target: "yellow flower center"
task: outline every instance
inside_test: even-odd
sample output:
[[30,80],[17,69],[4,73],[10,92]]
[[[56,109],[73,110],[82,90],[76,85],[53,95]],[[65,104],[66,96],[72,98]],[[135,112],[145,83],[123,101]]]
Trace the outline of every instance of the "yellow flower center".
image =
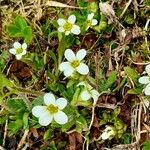
[[74,68],[78,67],[80,65],[80,61],[76,60],[72,62],[71,61],[71,66]]
[[66,31],[70,31],[72,29],[73,25],[71,23],[67,22],[66,22],[63,27],[64,27],[65,32]]
[[59,107],[52,105],[54,104],[50,104],[47,108],[48,111],[52,114],[53,114],[57,113],[59,109],[57,108]]
[[87,20],[87,25],[90,26],[92,25],[92,21],[91,20]]
[[17,48],[16,50],[16,54],[19,54],[23,52],[23,49],[21,48]]

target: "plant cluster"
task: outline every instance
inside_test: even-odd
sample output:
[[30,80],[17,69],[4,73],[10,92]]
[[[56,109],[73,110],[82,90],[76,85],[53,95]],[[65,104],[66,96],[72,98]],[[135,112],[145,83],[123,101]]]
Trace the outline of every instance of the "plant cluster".
[[[37,20],[30,21],[31,18],[24,15],[11,12],[12,16],[11,20],[4,22],[4,30],[5,38],[10,42],[5,48],[1,48],[2,50],[0,64],[0,125],[8,131],[8,137],[21,133],[22,138],[16,149],[28,146],[24,143],[29,132],[35,137],[40,131],[43,140],[51,144],[41,146],[42,149],[63,149],[67,144],[66,139],[75,133],[80,135],[80,141],[83,149],[89,149],[105,143],[109,147],[116,143],[125,144],[129,144],[137,137],[132,135],[128,123],[129,119],[121,118],[123,106],[127,96],[131,96],[130,108],[141,106],[146,113],[149,106],[150,86],[150,64],[146,63],[145,71],[140,71],[132,66],[132,67],[126,63],[132,63],[123,56],[126,55],[137,56],[136,52],[128,52],[129,48],[130,38],[122,24],[131,26],[135,23],[131,12],[126,11],[127,15],[123,20],[123,22],[119,22],[118,16],[123,16],[126,10],[120,9],[114,10],[112,6],[107,2],[101,2],[95,1],[89,2],[77,0],[78,7],[73,7],[59,2],[49,1],[45,4],[50,12],[55,11],[56,16],[51,21],[47,17],[43,19],[41,15],[38,20],[36,15],[31,11]],[[58,12],[57,8],[53,9],[52,6],[72,9],[66,15],[65,11]],[[6,134],[2,137],[0,133],[0,141],[0,145],[5,145]],[[113,33],[119,31],[119,40],[113,40]],[[65,139],[59,138],[63,141],[56,140],[59,136],[56,134],[65,135]],[[106,49],[108,50],[108,59],[103,57]],[[141,146],[148,147],[149,141]],[[147,0],[145,5],[150,6],[149,1]],[[85,44],[86,36],[90,38]],[[148,36],[144,34],[146,41]],[[92,38],[92,45],[89,44]],[[44,9],[40,8],[40,11],[44,11]],[[41,137],[38,135],[37,138]]]

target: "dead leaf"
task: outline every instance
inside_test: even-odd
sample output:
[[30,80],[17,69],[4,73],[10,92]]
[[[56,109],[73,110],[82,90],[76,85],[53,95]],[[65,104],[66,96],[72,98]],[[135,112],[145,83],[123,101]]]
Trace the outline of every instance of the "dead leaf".
[[34,137],[38,138],[39,136],[39,135],[36,128],[30,128],[30,132],[32,133]]
[[74,133],[73,133],[69,135],[69,146],[70,150],[76,150],[76,138]]
[[19,60],[16,60],[12,62],[10,69],[10,74],[13,73],[20,81],[24,81],[32,77],[30,70],[27,64]]
[[106,16],[108,20],[108,24],[115,22],[116,22],[117,16],[116,18],[115,12],[113,8],[110,4],[107,3],[109,2],[103,2],[105,3],[100,2],[99,5],[100,11]]

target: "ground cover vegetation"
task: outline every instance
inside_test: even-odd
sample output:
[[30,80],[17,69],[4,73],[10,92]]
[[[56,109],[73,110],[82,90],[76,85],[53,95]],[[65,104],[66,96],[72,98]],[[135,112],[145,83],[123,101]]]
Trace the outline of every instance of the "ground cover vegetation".
[[1,0],[0,5],[0,145],[0,149],[5,150],[73,150],[133,150],[150,150],[150,119],[149,115],[150,89],[150,46],[149,42],[150,22],[150,0],[79,0],[61,0],[57,1],[41,0]]

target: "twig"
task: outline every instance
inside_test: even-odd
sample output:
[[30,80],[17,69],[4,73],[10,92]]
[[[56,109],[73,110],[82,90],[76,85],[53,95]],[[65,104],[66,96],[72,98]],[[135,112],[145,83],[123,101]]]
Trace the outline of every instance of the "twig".
[[0,150],[7,150],[1,146],[0,145]]
[[94,120],[95,108],[95,104],[92,108],[92,114],[91,121],[89,127],[89,132],[91,128]]
[[23,136],[20,141],[18,145],[17,150],[20,150],[23,145],[24,144],[29,131],[29,129],[26,129]]
[[5,146],[5,142],[7,133],[8,121],[9,120],[6,120],[4,132],[3,143],[2,145]]
[[137,138],[138,141],[136,142],[139,142],[141,135],[140,136],[141,128],[141,120],[142,106],[144,104],[140,103],[138,114],[138,125],[137,136],[138,140]]
[[99,103],[95,106],[97,107],[104,108],[113,109],[114,110],[117,106],[118,105],[110,104]]
[[133,64],[140,65],[146,65],[150,64],[150,62],[146,62],[140,63],[135,62],[131,59],[129,59]]
[[133,0],[129,0],[127,4],[126,2],[126,6],[122,12],[120,16],[121,19],[122,17],[123,16],[130,5],[132,1]]
[[[150,21],[150,19],[148,19],[145,25],[144,29],[147,33],[148,30],[148,28]],[[149,52],[149,46],[147,36],[145,34],[145,40],[146,46]]]

